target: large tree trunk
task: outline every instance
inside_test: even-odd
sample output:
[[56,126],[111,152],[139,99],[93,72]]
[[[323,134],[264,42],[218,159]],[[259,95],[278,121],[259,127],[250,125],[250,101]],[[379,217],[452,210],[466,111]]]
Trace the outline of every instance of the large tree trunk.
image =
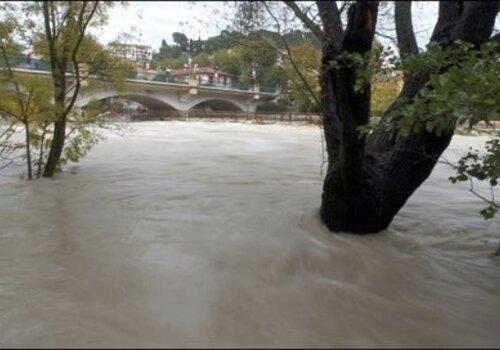
[[[349,56],[337,60],[338,65],[331,71],[331,82],[333,95],[330,101],[325,102],[335,106],[335,110],[341,124],[340,141],[340,148],[334,156],[329,156],[329,167],[325,179],[322,198],[321,217],[329,229],[336,231],[361,232],[373,231],[372,227],[377,225],[371,223],[367,210],[375,205],[370,198],[374,197],[366,191],[371,188],[369,182],[373,177],[366,161],[365,147],[366,139],[358,136],[358,127],[367,124],[370,116],[370,86],[367,81],[359,91],[355,91],[355,85],[359,68],[353,66],[353,61]],[[348,14],[349,20],[339,54],[365,54],[371,50],[376,22],[378,5],[376,2],[358,2],[350,8]],[[325,137],[325,142],[329,143],[329,138]]]
[[[332,83],[333,95],[330,102],[335,104],[336,112],[341,122],[341,143],[339,153],[329,157],[330,162],[323,189],[321,212],[322,220],[331,231],[344,231],[361,234],[379,232],[387,227],[401,208],[418,187],[425,181],[432,171],[440,156],[448,146],[453,135],[451,131],[440,136],[426,131],[412,135],[405,139],[397,139],[389,133],[378,132],[373,134],[367,139],[358,137],[356,130],[358,126],[367,124],[370,115],[369,104],[370,98],[368,85],[358,92],[353,89],[357,71],[341,64],[340,68],[333,70]],[[489,40],[499,6],[499,2],[440,2],[439,18],[431,39],[444,46],[452,45],[456,38],[478,45]],[[370,50],[376,14],[376,5],[363,2],[358,2],[350,8],[348,25],[342,44],[342,51],[364,53]],[[402,94],[408,104],[424,86],[428,80],[427,75],[407,76]],[[337,149],[337,145],[328,145],[327,149]],[[327,143],[335,138],[324,137]]]

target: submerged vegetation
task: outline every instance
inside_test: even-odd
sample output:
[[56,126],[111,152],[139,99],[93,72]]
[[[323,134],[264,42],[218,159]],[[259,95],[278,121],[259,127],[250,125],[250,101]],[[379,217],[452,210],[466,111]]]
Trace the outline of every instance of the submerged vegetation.
[[[0,159],[2,168],[11,164],[15,158],[22,157],[26,163],[26,177],[30,179],[42,176],[50,177],[68,161],[78,162],[99,139],[91,127],[95,125],[103,126],[103,109],[95,108],[76,108],[75,103],[79,95],[86,90],[90,90],[97,84],[111,84],[118,87],[132,67],[129,63],[115,58],[88,33],[88,28],[103,26],[106,22],[106,11],[113,3],[80,1],[82,2],[27,2],[22,4],[4,3],[0,9],[3,20],[0,25],[0,110],[3,119],[0,126]],[[51,65],[51,76],[37,76],[22,73],[13,69],[15,61],[22,57],[23,43],[32,43],[33,51]],[[23,129],[24,136],[22,141],[14,137],[19,128]],[[22,18],[18,15],[21,11],[26,15]],[[99,78],[102,82],[96,83],[94,78]],[[19,149],[25,150],[20,154]]]

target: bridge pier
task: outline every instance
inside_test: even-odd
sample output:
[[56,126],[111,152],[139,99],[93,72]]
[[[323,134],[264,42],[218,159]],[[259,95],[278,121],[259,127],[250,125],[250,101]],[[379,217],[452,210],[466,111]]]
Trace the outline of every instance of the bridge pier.
[[184,118],[188,118],[189,116],[189,110],[178,110],[177,113],[179,117]]
[[162,120],[168,117],[168,112],[170,111],[163,109],[158,109],[148,108],[147,115],[146,113],[147,119],[158,120]]
[[253,113],[256,111],[257,105],[256,103],[252,103],[248,105],[247,108],[246,112]]

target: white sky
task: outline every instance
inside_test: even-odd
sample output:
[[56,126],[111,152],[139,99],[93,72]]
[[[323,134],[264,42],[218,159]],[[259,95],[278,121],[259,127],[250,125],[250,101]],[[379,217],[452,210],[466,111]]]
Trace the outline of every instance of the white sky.
[[203,39],[217,35],[222,28],[218,28],[214,23],[213,12],[219,7],[224,6],[223,2],[155,1],[134,2],[132,1],[125,6],[117,4],[110,10],[108,24],[101,32],[99,36],[104,43],[114,40],[123,32],[131,33],[134,37],[136,43],[151,45],[155,50],[159,47],[162,39],[164,39],[169,43],[173,43],[171,38],[173,32],[183,32],[189,37],[196,39],[200,36]]
[[[150,45],[156,51],[160,45],[161,40],[165,39],[168,43],[172,43],[171,34],[176,31],[184,32],[187,36],[193,39],[200,37],[204,39],[218,34],[228,22],[223,19],[222,13],[228,13],[229,4],[222,1],[143,1],[129,1],[125,7],[117,2],[115,7],[111,9],[107,26],[98,32],[98,36],[103,43],[107,43],[119,37],[120,33],[126,32],[134,36],[127,41],[136,43]],[[438,1],[413,1],[412,6],[413,24],[419,46],[424,47],[427,43],[437,19]],[[394,25],[392,20],[386,23],[379,17],[379,30],[390,29],[383,32],[389,34]],[[379,38],[385,46],[390,45],[390,41]],[[500,22],[497,17],[497,25]]]
[[[99,36],[104,44],[119,37],[120,33],[126,32],[134,34],[133,42],[150,45],[155,49],[159,47],[162,39],[165,39],[168,43],[172,43],[171,36],[173,32],[178,31],[184,32],[187,36],[196,39],[200,37],[204,39],[218,34],[227,23],[215,12],[227,10],[227,3],[221,2],[186,1],[171,1],[160,2],[150,1],[138,2],[131,1],[125,7],[117,3],[110,13],[108,25],[100,31]],[[420,45],[425,45],[431,33],[437,17],[438,2],[413,2],[413,17],[414,25]]]

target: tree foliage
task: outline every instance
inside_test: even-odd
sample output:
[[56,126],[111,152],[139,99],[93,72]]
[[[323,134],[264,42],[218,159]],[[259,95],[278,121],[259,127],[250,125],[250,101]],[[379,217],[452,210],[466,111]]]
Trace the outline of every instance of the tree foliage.
[[[479,212],[486,219],[492,219],[500,208],[500,203],[497,202],[494,195],[495,187],[499,187],[500,171],[500,139],[497,137],[487,141],[485,147],[485,152],[481,152],[470,148],[469,152],[460,159],[455,167],[456,171],[455,175],[450,177],[451,183],[463,182],[467,181],[471,183],[470,191],[485,202],[488,205]],[[473,180],[486,181],[490,187],[490,193],[489,198],[476,192],[473,185]]]
[[467,122],[472,126],[481,121],[488,123],[491,119],[500,116],[500,106],[499,102],[500,94],[500,56],[494,43],[484,43],[480,49],[474,49],[470,43],[458,43],[452,47],[444,48],[432,42],[425,53],[410,56],[401,62],[398,67],[411,74],[429,74],[429,79],[425,87],[415,97],[412,104],[405,104],[402,96],[398,101],[401,107],[392,110],[384,125],[393,125],[401,136],[407,136],[412,133],[417,133],[424,129],[437,135],[454,130],[457,124],[462,125]]
[[[285,69],[281,64],[285,45],[277,33],[266,30],[251,31],[245,34],[241,31],[233,30],[222,30],[219,35],[203,40],[199,39],[195,40],[190,39],[175,32],[177,43],[174,39],[175,44],[169,45],[163,39],[158,51],[154,56],[152,66],[161,69],[180,69],[187,63],[188,55],[192,56],[195,65],[214,68],[234,74],[240,83],[251,83],[255,82],[262,85],[279,85],[285,90],[295,90],[297,84],[290,86],[293,77],[289,76],[288,73],[293,74],[292,70]],[[308,64],[301,59],[305,66],[317,65],[313,57],[317,57],[319,50],[318,42],[313,40],[310,32],[295,29],[283,34],[290,45],[296,47],[304,46],[312,50],[309,55],[314,60]],[[182,51],[179,43],[181,38],[185,37],[189,44],[188,49]],[[297,104],[309,110],[312,105],[304,100]],[[295,96],[302,96],[302,92],[294,91]],[[300,48],[294,50],[301,52]]]
[[[1,15],[5,20],[0,25],[0,112],[4,119],[0,143],[4,153],[6,149],[25,149],[23,157],[26,161],[28,178],[39,177],[43,174],[49,176],[68,161],[78,161],[99,138],[89,127],[102,121],[102,110],[93,109],[81,110],[74,108],[75,102],[80,93],[105,84],[111,84],[120,90],[123,81],[132,68],[130,63],[115,58],[93,37],[87,33],[87,27],[103,25],[107,17],[106,10],[112,5],[98,2],[27,2],[22,4],[8,4],[1,7]],[[23,46],[20,40],[29,45],[51,70],[51,74],[47,76],[26,75],[16,70]],[[19,130],[18,125],[24,129],[25,137],[23,143],[12,143],[12,135]],[[22,20],[18,13],[23,10],[26,16]]]
[[[293,57],[293,65],[287,57],[284,57],[283,71],[285,75],[289,80],[288,88],[289,96],[292,102],[299,105],[301,110],[310,111],[319,111],[320,106],[318,106],[315,96],[319,96],[320,90],[318,82],[319,69],[321,62],[321,52],[310,42],[290,46],[290,53]],[[312,89],[313,95],[308,89]],[[301,79],[304,78],[305,82]]]
[[[376,67],[385,58],[377,53],[374,41],[377,31],[377,21],[380,16],[378,1],[304,2],[284,1],[280,3],[263,1],[258,4],[243,4],[239,15],[234,17],[248,30],[255,31],[261,28],[275,28],[280,38],[288,30],[291,16],[309,30],[321,46],[321,62],[318,78],[320,93],[317,99],[322,116],[324,135],[328,157],[328,166],[323,188],[321,211],[322,222],[332,231],[344,231],[362,234],[381,231],[387,227],[411,195],[427,178],[451,140],[457,122],[487,120],[498,112],[498,76],[496,72],[497,59],[482,45],[490,39],[499,7],[499,2],[440,2],[438,19],[426,51],[418,52],[411,20],[411,2],[399,3],[394,6],[398,51],[407,61],[407,66],[401,66],[404,83],[393,104],[389,98],[384,98],[381,126],[369,132],[370,119],[376,90],[372,85],[385,71]],[[313,97],[315,92],[304,75],[296,68],[301,81]],[[286,42],[283,39],[291,64],[297,68]],[[425,71],[413,71],[410,66],[417,66],[420,60]],[[468,42],[469,47],[457,45],[458,41]]]

